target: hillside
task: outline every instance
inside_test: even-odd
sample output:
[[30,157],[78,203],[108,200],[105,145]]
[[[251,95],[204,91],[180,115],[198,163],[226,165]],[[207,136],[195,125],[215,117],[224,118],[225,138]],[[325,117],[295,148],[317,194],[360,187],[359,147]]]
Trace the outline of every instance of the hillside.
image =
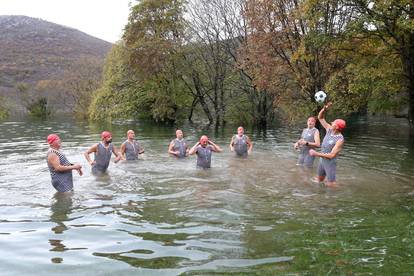
[[80,59],[91,58],[102,60],[111,47],[111,43],[99,39],[86,34],[78,30],[38,19],[25,16],[3,16],[0,16],[0,94],[10,99],[16,97],[16,86],[23,83],[30,87],[35,87],[38,82],[42,80],[49,80],[58,79],[67,70]]

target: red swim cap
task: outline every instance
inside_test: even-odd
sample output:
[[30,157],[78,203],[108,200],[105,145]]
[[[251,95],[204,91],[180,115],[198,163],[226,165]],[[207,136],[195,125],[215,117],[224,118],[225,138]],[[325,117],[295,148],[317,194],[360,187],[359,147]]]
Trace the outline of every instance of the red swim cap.
[[204,135],[202,137],[201,135],[199,142],[201,143],[205,141],[208,141],[208,136]]
[[341,131],[344,129],[345,129],[346,125],[346,122],[344,120],[340,119],[336,119],[334,122],[334,123],[337,127],[338,130]]
[[105,139],[112,136],[111,132],[107,131],[103,131],[101,134],[101,138],[104,139]]
[[47,136],[47,142],[49,145],[56,141],[56,140],[60,139],[58,135],[54,134],[51,134]]

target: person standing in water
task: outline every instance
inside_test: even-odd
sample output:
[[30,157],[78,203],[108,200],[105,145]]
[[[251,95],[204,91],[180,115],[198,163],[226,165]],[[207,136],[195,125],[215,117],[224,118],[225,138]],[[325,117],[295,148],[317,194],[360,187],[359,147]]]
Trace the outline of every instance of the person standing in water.
[[121,155],[123,160],[137,160],[139,154],[143,154],[144,150],[141,146],[137,140],[135,140],[135,132],[132,130],[128,130],[127,133],[127,140],[121,144]]
[[312,168],[314,161],[315,157],[309,154],[309,150],[315,148],[320,147],[320,135],[318,130],[315,126],[316,122],[316,117],[309,117],[307,120],[307,128],[303,129],[301,137],[294,145],[294,149],[300,149],[300,151],[297,165],[303,165],[308,168]]
[[237,156],[246,157],[247,157],[247,155],[251,153],[253,146],[250,139],[247,135],[244,134],[244,129],[241,125],[237,130],[237,135],[234,135],[231,140],[230,145],[230,149],[231,151],[235,151]]
[[188,155],[189,151],[188,146],[184,138],[183,137],[183,132],[179,129],[177,130],[176,131],[176,139],[172,140],[169,145],[168,152],[169,154],[173,155],[178,158],[184,158]]
[[336,166],[337,156],[342,149],[344,144],[344,138],[342,132],[346,126],[346,122],[341,119],[336,119],[330,125],[324,118],[325,112],[332,105],[331,101],[320,110],[318,117],[319,121],[326,130],[326,134],[323,140],[321,147],[321,152],[317,152],[312,149],[308,152],[312,156],[316,156],[320,157],[320,160],[317,172],[318,176],[318,180],[321,182],[325,180],[325,177],[327,177],[327,181],[326,186],[331,187],[336,187]]
[[[94,145],[87,150],[84,154],[85,158],[92,167],[92,174],[102,174],[106,172],[109,165],[112,153],[116,156],[114,162],[117,163],[121,157],[118,153],[115,146],[112,143],[112,134],[108,131],[103,131],[101,134],[101,142]],[[94,153],[94,160],[92,161],[90,157],[90,153]]]
[[197,154],[197,167],[204,168],[204,169],[212,167],[211,166],[211,158],[212,152],[216,152],[218,153],[222,152],[222,149],[217,145],[213,142],[209,140],[209,138],[205,135],[203,135],[197,143],[190,149],[189,154],[190,155]]
[[61,140],[58,135],[54,134],[50,134],[47,138],[47,142],[50,147],[47,153],[47,163],[50,174],[53,187],[59,192],[63,193],[73,190],[73,179],[72,170],[77,170],[80,176],[82,176],[82,166],[79,164],[74,164],[70,163],[64,154],[60,151],[61,145]]

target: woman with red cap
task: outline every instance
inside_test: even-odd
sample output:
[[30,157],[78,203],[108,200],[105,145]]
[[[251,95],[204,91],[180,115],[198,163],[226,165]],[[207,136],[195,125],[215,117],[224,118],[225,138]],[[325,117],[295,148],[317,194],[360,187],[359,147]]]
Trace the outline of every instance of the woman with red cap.
[[47,162],[50,173],[53,187],[59,192],[67,192],[73,190],[73,181],[72,170],[77,170],[80,176],[82,174],[81,165],[77,164],[71,164],[67,159],[65,155],[60,151],[61,145],[61,140],[58,135],[54,134],[50,134],[47,138],[47,142],[50,147],[47,153]]
[[210,141],[206,135],[203,135],[197,143],[190,149],[189,154],[190,155],[197,154],[197,167],[206,168],[210,168],[211,166],[211,158],[212,152],[222,152],[222,149],[217,145],[214,142]]
[[[117,149],[112,143],[112,136],[111,132],[107,131],[103,131],[101,134],[101,142],[94,145],[87,150],[84,154],[86,159],[92,167],[92,173],[97,175],[105,173],[109,165],[112,153],[116,156],[114,162],[117,163],[121,157],[118,153]],[[94,160],[92,161],[90,157],[90,153],[94,153]]]
[[336,162],[337,156],[342,149],[343,148],[344,140],[342,133],[341,133],[346,126],[346,122],[341,119],[337,119],[330,124],[324,119],[324,115],[326,111],[333,103],[329,102],[321,110],[318,115],[318,118],[323,127],[326,129],[326,134],[323,140],[320,153],[312,149],[308,153],[313,156],[317,156],[321,157],[317,172],[318,176],[318,180],[322,182],[327,176],[327,180],[326,186],[331,187],[336,187]]

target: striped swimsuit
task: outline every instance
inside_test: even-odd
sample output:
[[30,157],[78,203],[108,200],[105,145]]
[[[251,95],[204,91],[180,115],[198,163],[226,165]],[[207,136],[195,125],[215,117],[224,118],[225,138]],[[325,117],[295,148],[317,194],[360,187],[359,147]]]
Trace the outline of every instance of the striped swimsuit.
[[186,157],[186,153],[187,147],[186,141],[184,139],[178,140],[180,139],[175,139],[174,142],[173,150],[175,151],[179,151],[180,152],[178,156],[176,157],[181,158],[182,158]]
[[[70,170],[63,172],[56,171],[51,165],[47,162],[51,177],[53,187],[59,192],[64,192],[71,191],[73,188],[73,180],[72,171]],[[64,154],[63,155],[60,151],[53,149],[49,149],[47,153],[47,157],[51,154],[56,154],[59,158],[60,165],[64,166],[68,166],[72,165],[67,159]]]
[[210,168],[211,166],[211,165],[212,145],[207,145],[206,147],[198,146],[196,151],[197,155],[197,167],[204,168]]
[[236,153],[236,155],[240,156],[247,157],[248,153],[247,137],[246,135],[242,135],[240,138],[238,135],[234,135],[233,138],[234,149]]
[[[318,168],[318,176],[327,176],[328,181],[332,182],[336,181],[336,163],[337,157],[335,157],[331,159],[323,158],[321,156]],[[332,150],[338,141],[344,140],[344,138],[342,134],[334,135],[332,131],[332,129],[329,129],[326,134],[323,140],[321,147],[321,153],[331,153]]]
[[138,158],[139,152],[141,148],[138,142],[139,141],[133,140],[133,142],[132,143],[127,140],[123,143],[125,146],[125,156],[126,160],[137,160]]
[[108,148],[104,148],[106,147],[101,143],[99,143],[97,152],[95,152],[95,163],[92,168],[92,173],[95,174],[100,174],[105,173],[109,165],[113,149],[113,145],[109,144]]
[[[304,145],[300,147],[300,152],[298,161],[298,165],[304,165],[307,167],[312,168],[313,166],[314,161],[315,157],[310,155],[309,153],[310,147],[305,145]],[[306,141],[309,142],[314,143],[315,141],[314,136],[315,138],[315,132],[318,130],[314,127],[310,129],[308,128],[304,129],[302,132],[301,138]]]

